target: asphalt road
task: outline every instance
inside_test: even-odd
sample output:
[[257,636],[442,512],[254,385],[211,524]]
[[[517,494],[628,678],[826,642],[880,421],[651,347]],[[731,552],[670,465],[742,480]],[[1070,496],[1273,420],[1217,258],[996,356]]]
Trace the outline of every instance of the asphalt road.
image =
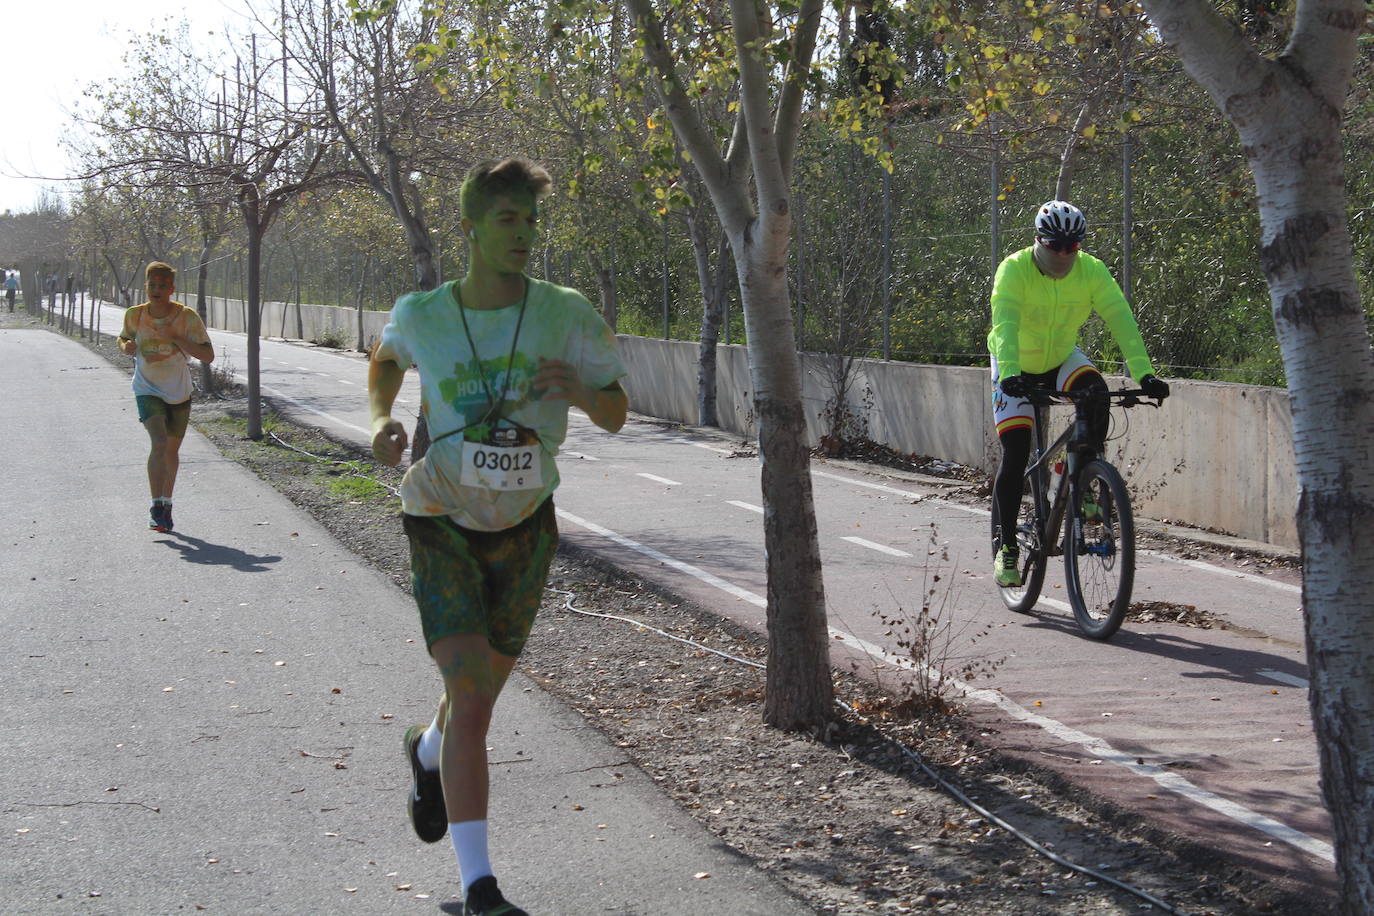
[[[925,660],[954,674],[971,665],[981,676],[971,684],[970,705],[995,746],[1063,772],[1070,779],[1185,836],[1204,836],[1270,875],[1332,886],[1331,828],[1319,794],[1317,757],[1307,699],[1307,673],[1298,575],[1187,559],[1184,549],[1147,552],[1138,559],[1135,599],[1194,606],[1227,618],[1235,630],[1203,630],[1167,624],[1128,624],[1109,644],[1080,638],[1063,595],[1061,569],[1052,564],[1041,602],[1030,616],[1006,611],[991,582],[986,510],[944,498],[946,485],[872,467],[816,461],[812,471],[835,662],[891,681],[908,664],[891,621],[914,620],[924,603],[936,618],[941,647]],[[562,457],[559,514],[565,540],[759,630],[764,628],[763,528],[758,463],[748,444],[705,430],[685,430],[635,417],[619,436],[606,436],[575,410]],[[362,443],[367,441],[366,360],[359,354],[267,339],[262,345],[262,391],[288,413]],[[211,330],[217,349],[239,373],[247,366],[244,336]],[[419,406],[413,371],[397,404],[412,417]],[[107,309],[103,322],[114,327],[119,311]]]

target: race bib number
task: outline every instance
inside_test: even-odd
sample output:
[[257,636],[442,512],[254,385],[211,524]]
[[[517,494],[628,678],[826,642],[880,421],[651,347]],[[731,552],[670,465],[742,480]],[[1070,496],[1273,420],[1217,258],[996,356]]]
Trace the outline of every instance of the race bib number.
[[465,441],[464,445],[461,484],[493,490],[515,490],[538,489],[543,487],[540,455],[541,447],[537,444],[522,446],[503,446],[480,442]]

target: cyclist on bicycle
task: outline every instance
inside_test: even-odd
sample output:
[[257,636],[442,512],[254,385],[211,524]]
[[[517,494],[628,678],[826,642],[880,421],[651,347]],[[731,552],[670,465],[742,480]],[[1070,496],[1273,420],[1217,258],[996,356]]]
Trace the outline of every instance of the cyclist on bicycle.
[[[1150,397],[1167,398],[1170,387],[1156,376],[1137,325],[1120,287],[1102,261],[1078,249],[1086,234],[1086,218],[1076,206],[1054,199],[1038,208],[1034,244],[1005,258],[997,269],[991,299],[992,325],[987,341],[991,358],[994,421],[1002,453],[992,492],[1001,521],[994,575],[999,587],[1021,586],[1016,521],[1022,496],[1023,479],[1031,451],[1034,407],[1024,396],[1033,389],[1051,387],[1057,390],[1106,389],[1106,381],[1078,346],[1078,332],[1094,310],[1103,318],[1121,350],[1130,373]],[[1099,452],[1108,432],[1109,414],[1106,402],[1093,407],[1090,434]]]

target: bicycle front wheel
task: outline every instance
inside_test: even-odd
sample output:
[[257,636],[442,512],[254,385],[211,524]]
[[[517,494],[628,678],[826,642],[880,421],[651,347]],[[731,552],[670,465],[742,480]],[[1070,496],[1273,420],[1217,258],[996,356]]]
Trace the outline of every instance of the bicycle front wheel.
[[1100,640],[1107,640],[1118,630],[1128,610],[1134,580],[1135,556],[1133,518],[1126,487],[1118,471],[1104,460],[1093,460],[1085,465],[1079,475],[1079,505],[1070,507],[1065,545],[1066,587],[1077,623],[1087,636]]
[[[999,587],[998,591],[1005,605],[1014,612],[1028,613],[1035,607],[1042,588],[1047,563],[1045,553],[1032,523],[1028,521],[1017,526],[1017,541],[1020,552],[1021,585],[1013,587]],[[992,549],[994,558],[1000,548],[1000,520],[995,496],[992,505]]]

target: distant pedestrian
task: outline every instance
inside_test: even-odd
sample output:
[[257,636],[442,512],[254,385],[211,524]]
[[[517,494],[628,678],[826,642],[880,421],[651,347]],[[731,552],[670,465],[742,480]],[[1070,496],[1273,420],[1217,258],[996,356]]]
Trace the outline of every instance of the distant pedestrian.
[[179,465],[179,450],[188,426],[192,385],[187,356],[211,363],[215,355],[204,325],[196,311],[170,299],[175,290],[175,269],[163,262],[151,262],[145,270],[147,302],[127,309],[117,343],[122,353],[136,358],[132,385],[140,421],[151,439],[147,471],[152,500],[149,528],[160,532],[173,530],[172,497]]
[[6,271],[4,280],[5,294],[8,305],[9,311],[14,313],[17,292],[19,285],[19,280],[17,271]]
[[626,420],[627,398],[618,381],[625,373],[612,332],[582,294],[523,274],[537,235],[538,206],[551,184],[547,171],[521,158],[479,162],[461,188],[461,223],[470,245],[470,267],[464,279],[399,299],[370,362],[369,387],[374,453],[384,464],[397,465],[408,442],[405,428],[390,413],[408,366],[418,366],[424,414],[435,435],[428,453],[408,470],[401,487],[403,523],[411,545],[412,584],[428,649],[443,678],[445,692],[430,726],[413,725],[404,736],[414,782],[409,801],[412,824],[422,841],[435,842],[449,834],[459,863],[466,916],[527,916],[499,891],[488,856],[487,827],[489,784],[486,738],[494,705],[526,641],[539,606],[558,538],[552,495],[560,480],[554,458],[566,435],[569,406],[577,406],[605,431],[617,432]]

